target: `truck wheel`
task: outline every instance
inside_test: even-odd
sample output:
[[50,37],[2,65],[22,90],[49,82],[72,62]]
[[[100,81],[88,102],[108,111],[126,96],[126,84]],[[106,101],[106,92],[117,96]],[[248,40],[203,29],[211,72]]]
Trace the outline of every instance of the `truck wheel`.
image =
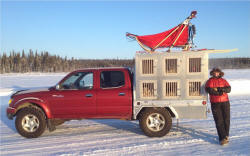
[[170,130],[172,126],[172,120],[171,116],[167,110],[163,108],[161,109],[146,109],[142,114],[142,115],[139,120],[140,127],[145,134],[150,137],[161,137],[166,135]]
[[15,124],[16,128],[20,135],[21,135],[27,138],[34,138],[38,137],[45,131],[46,125],[46,118],[43,112],[42,113],[39,109],[33,108],[25,108],[21,110],[20,110],[17,115],[16,117]]

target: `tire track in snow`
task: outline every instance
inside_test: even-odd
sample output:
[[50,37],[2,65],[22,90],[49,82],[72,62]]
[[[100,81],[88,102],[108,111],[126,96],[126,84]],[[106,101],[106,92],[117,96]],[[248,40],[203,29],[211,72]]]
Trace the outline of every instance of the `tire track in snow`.
[[[142,136],[138,136],[133,133],[126,130],[118,129],[113,128],[108,126],[94,123],[87,128],[85,127],[81,129],[84,131],[83,134],[81,134],[82,132],[78,130],[81,128],[80,124],[69,129],[59,129],[60,131],[54,133],[56,134],[47,135],[51,133],[46,133],[45,135],[40,138],[43,139],[39,141],[39,144],[36,143],[36,139],[33,141],[29,143],[30,139],[25,140],[23,143],[23,139],[20,140],[16,143],[21,142],[25,145],[17,148],[26,149],[30,146],[38,146],[40,147],[36,147],[31,150],[27,150],[27,152],[35,151],[39,151],[41,146],[44,147],[50,146],[49,147],[48,149],[52,148],[62,148],[63,146],[58,146],[58,144],[64,144],[64,146],[66,146],[76,149],[78,146],[87,146],[88,148],[95,147],[96,144],[107,144],[105,145],[109,147],[113,142],[121,141],[119,142],[126,142],[126,140],[130,146],[131,143],[128,138],[134,138],[135,140],[139,139],[143,139],[142,141],[136,142],[137,144],[141,142],[147,142],[151,141],[151,138],[147,140],[147,137],[146,139]],[[9,146],[6,144],[0,147],[9,151],[15,150],[16,151],[14,145],[10,142]],[[175,132],[172,132],[163,139],[173,139],[174,137],[178,138],[181,136],[171,135],[171,133],[173,134],[177,131],[173,131]],[[84,132],[93,130],[93,127],[95,131],[91,134],[91,138],[87,138],[88,132],[86,135]],[[70,131],[70,134],[75,135],[73,136],[69,135],[69,134],[61,134],[65,132],[65,131]],[[239,130],[240,127],[244,127],[243,128],[248,126],[246,125],[242,125],[239,127],[234,128]],[[23,150],[15,152],[11,152],[12,154],[16,154],[22,151],[26,151]],[[71,144],[72,140],[78,140]],[[181,132],[180,132],[182,135],[180,139],[183,137],[183,133],[186,134]],[[55,145],[50,145],[52,141]],[[84,150],[82,149],[84,148],[80,147],[79,150]],[[12,137],[16,137],[18,134],[14,135]],[[114,136],[112,135],[116,134],[119,136]],[[64,136],[70,138],[65,138],[63,139]],[[79,131],[76,134],[75,131]],[[240,136],[236,136],[237,139]],[[158,140],[162,142],[162,139]],[[86,148],[84,151],[88,151]],[[59,135],[61,136],[57,136],[57,134]],[[115,137],[115,139],[113,138],[111,137]],[[83,143],[80,142],[85,142]]]
[[[180,140],[180,139],[184,139],[182,138],[178,138],[179,140],[177,141],[166,141],[155,143],[146,143],[144,142],[143,144],[132,146],[125,146],[118,148],[108,148],[96,150],[89,152],[84,153],[84,155],[101,155],[105,153],[105,155],[111,155],[115,153],[120,153],[124,152],[125,153],[128,151],[136,151],[137,153],[141,151],[149,150],[150,151],[152,149],[156,150],[160,148],[165,148],[163,149],[169,148],[172,146],[176,147],[177,146],[185,145],[186,146],[188,144],[209,144],[203,139],[188,139]],[[245,134],[241,135],[235,136],[230,137],[231,142],[237,138],[248,137],[250,136],[250,134]]]
[[[49,153],[49,149],[57,148],[63,149],[63,147],[77,148],[78,147],[82,150],[83,150],[82,146],[87,147],[86,151],[89,148],[96,148],[96,145],[98,145],[113,146],[114,141],[115,142],[123,144],[127,142],[131,145],[131,137],[135,140],[139,140],[139,142],[145,142],[145,140],[149,140],[147,139],[149,138],[143,135],[137,135],[133,133],[123,132],[120,130],[109,130],[107,134],[102,132],[94,134],[95,135],[91,134],[91,139],[87,136],[78,135],[67,138],[62,139],[61,137],[45,138],[39,139],[39,143],[37,139],[32,140],[30,139],[22,139],[15,143],[22,142],[20,144],[17,149],[16,145],[12,145],[12,143],[6,144],[4,144],[0,147],[5,150],[1,150],[3,154],[14,154],[31,152],[33,153],[43,149],[43,151],[47,149]],[[173,137],[178,137],[178,136],[174,134]],[[171,137],[171,134],[166,136]],[[115,137],[114,134],[118,134]],[[33,147],[30,150],[29,147]],[[52,142],[53,144],[50,143]]]
[[[114,134],[119,134],[120,130],[118,130],[112,129],[114,130],[108,129],[109,133],[103,133],[103,130],[100,132],[93,134],[91,134],[91,139],[87,134],[85,135],[74,134],[74,136],[70,136],[69,138],[65,138],[69,136],[67,135],[62,137],[58,137],[48,136],[46,139],[41,137],[42,138],[33,139],[21,139],[17,142],[15,143],[22,142],[22,144],[17,147],[21,149],[19,150],[14,149],[17,148],[15,144],[10,143],[6,144],[2,144],[1,149],[2,152],[5,153],[4,151],[14,151],[12,152],[6,152],[9,153],[18,153],[24,151],[25,148],[28,152],[29,151],[39,150],[41,146],[43,148],[48,146],[49,150],[51,148],[57,148],[62,146],[58,145],[59,144],[63,144],[62,148],[66,143],[66,146],[72,143],[72,141],[75,142],[76,146],[78,146],[79,142],[84,142],[79,145],[91,146],[89,145],[102,143],[103,141],[112,143],[116,141],[122,140],[120,141],[126,140],[131,137],[137,138],[142,136],[134,136],[134,134],[128,133],[122,133],[123,135],[116,136],[114,139],[112,136]],[[29,149],[27,149],[27,148],[31,146],[32,146],[35,148]],[[56,143],[56,145],[52,145],[51,142],[54,144]],[[38,139],[39,139],[39,143],[37,143]],[[40,147],[34,147],[34,146],[38,146]],[[108,136],[112,135],[111,136],[111,137]]]
[[[202,139],[186,139],[182,136],[178,136],[174,137],[179,141],[163,141],[167,139],[173,140],[173,137],[167,135],[166,137],[159,139],[150,138],[131,135],[124,136],[120,137],[110,135],[104,139],[91,138],[87,141],[85,137],[80,139],[78,136],[68,138],[63,140],[59,138],[55,140],[56,139],[46,140],[51,142],[50,144],[45,144],[43,139],[43,144],[38,143],[40,147],[34,147],[34,144],[35,143],[30,143],[33,147],[32,149],[27,149],[24,147],[30,145],[25,142],[25,146],[19,146],[20,150],[9,151],[5,151],[7,152],[2,151],[2,154],[8,154],[13,155],[11,154],[32,153],[36,153],[41,150],[44,151],[48,151],[45,153],[58,153],[58,151],[49,151],[52,149],[64,149],[66,148],[71,150],[66,150],[63,152],[70,152],[73,148],[74,151],[85,151],[84,154],[90,155],[94,154],[99,154],[104,153],[108,155],[110,153],[122,151],[127,150],[137,151],[143,147],[144,147],[148,150],[155,147],[164,147],[166,148],[170,146],[183,145],[189,144],[206,143],[206,140]],[[231,140],[238,138],[245,137],[249,137],[250,134],[241,134],[243,135],[238,135],[230,137]],[[78,139],[75,143],[71,141],[76,139]],[[114,147],[113,142],[118,142]],[[133,140],[129,139],[133,137]],[[53,146],[51,143],[53,141]],[[4,148],[7,146],[3,146]],[[133,141],[136,140],[136,142]],[[69,143],[66,142],[69,141]]]

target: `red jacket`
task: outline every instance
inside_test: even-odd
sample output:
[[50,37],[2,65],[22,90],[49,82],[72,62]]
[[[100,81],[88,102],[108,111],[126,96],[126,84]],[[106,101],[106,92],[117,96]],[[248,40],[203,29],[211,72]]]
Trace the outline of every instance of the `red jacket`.
[[[229,101],[227,93],[229,93],[231,91],[231,87],[228,82],[224,79],[220,77],[218,78],[212,77],[207,81],[206,86],[206,91],[209,93],[210,97],[210,102],[213,103],[218,103],[225,102]],[[217,88],[217,90],[213,89],[216,88]]]

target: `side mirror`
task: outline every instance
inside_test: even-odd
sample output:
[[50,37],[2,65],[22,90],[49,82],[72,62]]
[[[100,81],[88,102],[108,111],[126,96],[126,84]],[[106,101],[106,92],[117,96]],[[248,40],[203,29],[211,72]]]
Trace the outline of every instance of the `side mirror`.
[[58,84],[55,86],[56,90],[59,90],[60,89],[60,85]]

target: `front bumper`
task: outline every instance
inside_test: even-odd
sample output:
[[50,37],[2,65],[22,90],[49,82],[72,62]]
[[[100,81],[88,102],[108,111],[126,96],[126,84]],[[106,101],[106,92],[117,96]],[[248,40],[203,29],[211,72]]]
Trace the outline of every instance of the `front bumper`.
[[12,120],[15,115],[16,111],[16,109],[11,107],[8,107],[6,111],[6,114],[9,120],[10,118]]

